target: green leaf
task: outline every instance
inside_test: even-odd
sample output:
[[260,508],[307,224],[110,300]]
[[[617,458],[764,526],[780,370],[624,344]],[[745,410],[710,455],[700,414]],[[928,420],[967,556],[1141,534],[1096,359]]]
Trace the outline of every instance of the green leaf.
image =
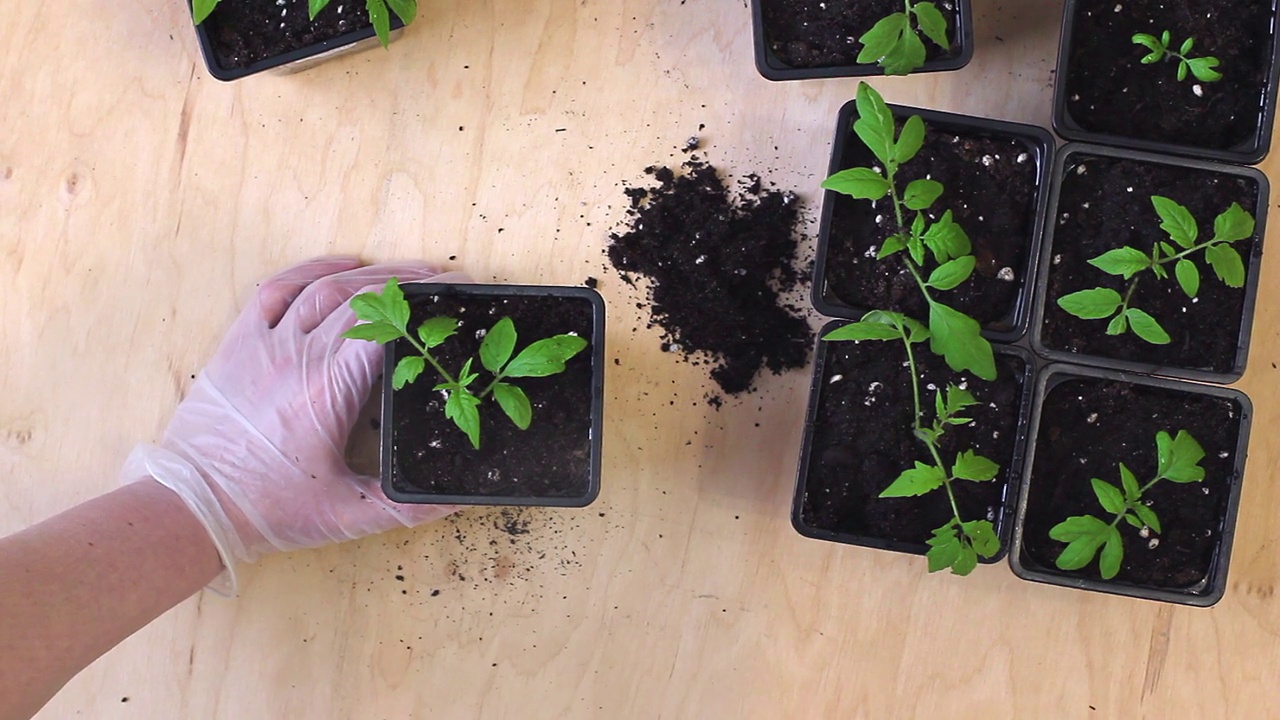
[[465,387],[471,384],[479,375],[472,372],[473,359],[468,358],[457,376],[458,386]]
[[381,322],[392,326],[407,334],[406,328],[410,314],[409,307],[399,286],[396,278],[389,278],[381,293],[369,292],[358,294],[351,299],[350,305],[359,320],[371,323]]
[[309,14],[309,18],[314,21],[317,15],[329,4],[329,0],[309,0],[308,4]]
[[936,289],[944,291],[952,289],[968,279],[972,273],[976,262],[975,256],[966,255],[947,262],[934,269],[928,278],[927,285]]
[[1088,263],[1112,275],[1119,275],[1128,280],[1133,275],[1151,266],[1151,260],[1146,254],[1134,248],[1126,246],[1108,251],[1101,255],[1089,260]]
[[1122,461],[1119,465],[1121,480],[1125,499],[1130,502],[1135,502],[1140,498],[1141,490],[1134,474]]
[[992,480],[999,474],[1000,466],[988,458],[976,454],[970,450],[966,450],[959,453],[952,469],[952,475],[958,479],[980,482]]
[[1194,218],[1186,208],[1178,203],[1166,197],[1160,196],[1151,196],[1151,202],[1162,221],[1160,227],[1169,235],[1171,239],[1181,247],[1185,249],[1192,247],[1198,236],[1198,227]]
[[1179,54],[1186,55],[1190,51],[1194,44],[1194,39],[1189,37],[1183,42],[1180,48]]
[[1112,525],[1108,530],[1099,560],[1099,569],[1102,578],[1108,580],[1114,578],[1119,572],[1123,556],[1123,540],[1117,528]]
[[480,431],[478,407],[481,401],[474,395],[464,389],[456,389],[448,393],[444,409],[446,417],[454,422],[456,426],[464,432],[470,440],[473,448],[480,449]]
[[1162,531],[1157,515],[1147,505],[1137,504],[1132,509],[1136,514],[1141,522],[1155,532],[1160,534]]
[[1000,549],[1000,541],[991,522],[984,520],[977,520],[963,523],[962,527],[976,553],[984,558],[994,557]]
[[529,427],[532,417],[532,409],[530,401],[522,389],[516,386],[499,382],[493,386],[493,395],[505,413],[519,429],[524,430]]
[[910,182],[905,189],[903,196],[903,202],[906,207],[913,210],[924,210],[931,206],[944,190],[942,183],[929,179],[918,179]]
[[1120,490],[1113,485],[1095,477],[1090,483],[1099,502],[1106,511],[1117,515],[1123,513],[1126,503]]
[[914,263],[918,265],[923,265],[924,259],[925,248],[919,234],[913,233],[907,239],[907,246],[908,252]]
[[911,235],[916,238],[922,238],[926,225],[926,221],[923,212],[916,212],[915,216],[912,222],[911,229]]
[[876,158],[887,167],[897,167],[893,160],[894,141],[893,136],[895,127],[892,113],[878,92],[868,84],[864,82],[859,84],[855,102],[859,117],[854,123],[854,131]]
[[887,179],[871,168],[856,167],[837,172],[822,182],[821,187],[850,196],[856,199],[877,200],[884,197],[890,191],[890,185]]
[[1134,44],[1142,45],[1158,53],[1163,53],[1163,48],[1156,37],[1145,33],[1138,33],[1133,35],[1131,39]]
[[945,18],[932,2],[922,2],[917,4],[912,8],[917,18],[921,32],[938,46],[944,49],[950,49],[950,42],[947,36],[947,24]]
[[936,572],[953,566],[959,559],[963,548],[962,543],[956,532],[953,519],[945,525],[934,530],[931,538],[925,542],[931,547],[926,553],[929,573]]
[[954,222],[951,210],[946,210],[936,223],[931,225],[923,235],[923,241],[932,251],[936,260],[939,264],[944,263],[953,258],[961,257],[969,254],[971,250],[971,242],[961,226]]
[[869,30],[857,39],[863,46],[855,62],[861,64],[876,63],[895,50],[904,31],[909,31],[909,17],[902,12],[889,15],[881,19]]
[[1054,562],[1059,569],[1071,571],[1081,569],[1089,564],[1106,538],[1110,525],[1090,515],[1070,517],[1052,528],[1049,532],[1049,538],[1069,544]]
[[910,343],[914,344],[929,339],[929,329],[918,321],[896,312],[880,310],[873,310],[863,315],[862,322],[885,324],[899,330],[899,334],[907,336]]
[[392,389],[399,390],[407,384],[415,381],[425,368],[425,359],[419,355],[411,355],[400,358],[394,370],[392,380]]
[[961,389],[953,385],[948,385],[946,391],[946,414],[952,415],[967,407],[978,404],[971,393],[966,390]]
[[417,6],[417,0],[385,0],[392,10],[402,21],[406,25],[412,24],[416,18]]
[[1242,258],[1234,248],[1226,244],[1212,245],[1205,249],[1205,258],[1210,264],[1218,278],[1229,287],[1238,288],[1243,287],[1245,283],[1245,272]]
[[842,326],[831,331],[823,336],[823,340],[830,341],[890,340],[902,339],[904,335],[903,331],[893,326],[876,322],[859,321]]
[[888,236],[876,255],[877,261],[900,251],[906,247],[906,241],[903,235],[899,234]]
[[1159,345],[1167,344],[1171,341],[1170,337],[1154,317],[1137,308],[1129,308],[1126,312],[1127,320],[1134,333],[1144,340],[1152,344]]
[[[1191,73],[1198,79],[1203,82],[1215,82],[1223,78],[1222,74],[1214,69],[1219,65],[1219,60],[1214,57],[1192,58],[1186,63],[1190,68]],[[1184,75],[1178,79],[1180,80],[1184,79],[1186,73],[1181,73]]]
[[400,330],[386,323],[378,322],[355,325],[342,334],[344,338],[370,341],[382,344],[390,342],[403,336]]
[[1168,275],[1162,265],[1153,265],[1151,269],[1154,274],[1160,279],[1167,279]]
[[1159,241],[1156,246],[1163,255],[1167,257],[1171,257],[1177,253],[1169,243],[1163,241]]
[[899,134],[894,150],[894,159],[900,164],[907,162],[917,154],[922,146],[925,135],[925,128],[922,118],[914,115],[907,118]]
[[1170,31],[1166,30],[1161,33],[1160,43],[1162,48],[1167,48],[1171,41],[1171,35]]
[[924,43],[909,25],[900,37],[899,42],[881,62],[881,66],[887,75],[906,75],[918,69],[924,64],[927,52]]
[[1117,291],[1107,288],[1094,288],[1069,294],[1058,299],[1057,304],[1065,311],[1079,318],[1087,320],[1109,318],[1120,306],[1123,300]]
[[439,346],[455,334],[459,324],[456,319],[448,317],[434,317],[424,322],[418,329],[418,337],[425,347],[429,349]]
[[1184,81],[1187,77],[1189,68],[1188,61],[1180,59],[1178,65],[1176,73],[1176,79],[1180,82]]
[[1192,262],[1184,258],[1178,261],[1175,265],[1175,274],[1180,286],[1188,298],[1195,298],[1198,292],[1200,285],[1200,274],[1197,266]]
[[479,355],[482,365],[491,373],[497,375],[510,358],[517,340],[517,333],[512,320],[508,317],[503,317],[486,333],[479,349]]
[[887,488],[880,493],[879,497],[884,498],[919,496],[941,487],[947,478],[940,468],[916,461],[914,468],[903,471]]
[[1122,517],[1128,524],[1140,530],[1145,526],[1137,516],[1131,513],[1127,513]]
[[1250,237],[1254,234],[1255,226],[1255,219],[1237,203],[1233,202],[1229,208],[1215,218],[1214,227],[1214,241],[1232,242]]
[[935,401],[935,414],[938,419],[942,419],[946,417],[947,413],[944,405],[942,393],[940,390],[936,390],[934,399]]
[[203,23],[216,7],[220,0],[193,0],[192,5],[193,20],[196,25]]
[[[371,23],[379,40],[385,49],[390,44],[390,18],[385,0],[366,0],[366,6]],[[478,448],[478,440],[472,440]]]
[[931,332],[931,350],[936,354],[942,355],[953,370],[959,371],[970,370],[980,378],[991,381],[997,378],[992,348],[989,342],[981,336],[981,327],[974,319],[939,302],[930,301],[929,327]]
[[1128,330],[1128,321],[1126,316],[1122,313],[1115,316],[1108,325],[1106,330],[1106,334],[1111,335],[1120,335],[1124,333]]
[[1205,478],[1205,469],[1199,466],[1199,462],[1204,458],[1205,452],[1198,442],[1186,430],[1180,430],[1175,438],[1171,438],[1167,432],[1161,431],[1156,436],[1158,456],[1158,464],[1157,477],[1179,483],[1199,482]]
[[587,347],[587,341],[580,337],[572,335],[559,335],[534,342],[523,350],[516,358],[509,363],[503,372],[504,377],[542,377],[557,374],[564,370],[566,362]]

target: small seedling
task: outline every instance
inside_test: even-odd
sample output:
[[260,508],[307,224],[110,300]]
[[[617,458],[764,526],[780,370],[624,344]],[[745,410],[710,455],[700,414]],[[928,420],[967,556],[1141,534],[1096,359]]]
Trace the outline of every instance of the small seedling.
[[[394,12],[407,26],[415,20],[417,9],[417,0],[365,0],[366,8],[370,20],[381,43],[385,48],[390,44],[390,12]],[[202,24],[218,5],[221,0],[192,0],[193,19],[196,25]],[[330,0],[308,0],[309,18],[314,21],[319,12],[329,5]]]
[[456,376],[449,373],[430,352],[456,334],[459,324],[453,317],[434,317],[421,324],[415,333],[408,332],[410,309],[396,278],[390,278],[381,292],[362,293],[352,298],[351,305],[358,319],[364,321],[345,332],[343,337],[386,344],[403,338],[420,354],[401,357],[393,371],[392,386],[397,390],[416,380],[429,364],[442,381],[432,389],[445,393],[444,412],[467,436],[475,449],[480,448],[480,425],[479,410],[484,400],[491,395],[514,424],[524,431],[532,422],[532,405],[523,390],[508,381],[514,378],[551,376],[564,371],[566,362],[587,347],[587,341],[575,335],[559,335],[533,342],[512,358],[517,339],[516,329],[510,318],[503,318],[485,333],[478,352],[481,365],[493,378],[477,393],[469,389],[480,375],[472,369],[474,358],[468,358]]
[[1119,573],[1124,553],[1123,539],[1117,526],[1123,520],[1138,530],[1139,536],[1147,540],[1150,547],[1155,547],[1159,540],[1149,536],[1163,532],[1158,516],[1142,498],[1144,493],[1161,480],[1182,483],[1201,482],[1205,477],[1205,469],[1198,464],[1206,454],[1199,443],[1185,430],[1179,430],[1175,438],[1162,430],[1156,436],[1158,468],[1155,478],[1140,487],[1133,472],[1123,463],[1119,464],[1121,488],[1097,478],[1091,480],[1093,491],[1103,509],[1114,516],[1109,523],[1092,515],[1071,516],[1048,531],[1051,538],[1068,544],[1056,560],[1057,568],[1064,570],[1078,570],[1090,564],[1101,549],[1099,568],[1101,578],[1110,580]]
[[954,385],[935,391],[932,421],[928,423],[921,403],[920,380],[917,372],[913,346],[930,338],[930,330],[919,322],[897,313],[876,310],[866,314],[860,321],[837,328],[824,336],[826,341],[857,340],[900,340],[905,346],[912,385],[914,407],[913,434],[928,448],[930,463],[916,461],[913,468],[904,471],[878,496],[883,498],[919,496],[944,487],[953,514],[946,524],[933,530],[926,555],[930,573],[949,567],[955,575],[968,575],[977,565],[978,557],[991,558],[1000,550],[1000,543],[992,523],[987,520],[964,521],[959,510],[952,484],[956,481],[984,482],[994,480],[1001,469],[998,464],[969,450],[959,451],[950,465],[942,460],[941,442],[949,427],[968,425],[973,419],[962,416],[965,409],[977,404],[971,393]]
[[[884,241],[877,254],[877,259],[884,259],[905,250],[902,260],[928,303],[931,351],[943,356],[951,368],[957,371],[967,370],[988,381],[996,377],[993,353],[989,342],[981,336],[981,327],[977,321],[936,299],[930,291],[948,291],[967,281],[977,263],[971,252],[970,239],[948,210],[935,220],[929,220],[925,213],[944,191],[944,185],[932,179],[915,179],[900,191],[896,176],[901,166],[916,156],[925,140],[925,125],[919,116],[908,117],[895,141],[895,123],[892,113],[880,95],[869,84],[861,83],[856,98],[858,117],[853,126],[854,131],[884,167],[857,167],[840,171],[825,180],[822,187],[862,200],[879,201],[887,196],[893,208],[896,231]],[[925,279],[923,270],[931,254],[936,266]],[[907,212],[915,213],[908,223]]]
[[1202,82],[1215,82],[1223,78],[1222,74],[1214,69],[1220,64],[1218,58],[1210,56],[1194,58],[1188,56],[1194,45],[1194,38],[1188,37],[1176,51],[1171,50],[1171,33],[1167,29],[1158,37],[1143,32],[1132,35],[1132,42],[1146,47],[1151,51],[1141,59],[1141,64],[1150,64],[1167,59],[1177,59],[1178,65],[1176,72],[1177,81],[1181,82],[1187,78],[1189,72]]
[[861,64],[877,63],[889,75],[906,75],[923,66],[926,56],[926,48],[918,33],[922,33],[930,40],[945,50],[950,48],[950,42],[947,37],[947,22],[934,3],[905,1],[905,10],[884,17],[858,39],[863,47],[855,61]]
[[1161,221],[1161,227],[1177,247],[1165,241],[1158,241],[1149,254],[1129,246],[1113,249],[1087,262],[1111,275],[1119,276],[1129,281],[1124,296],[1114,289],[1098,287],[1080,291],[1059,298],[1057,303],[1066,312],[1085,320],[1112,318],[1106,332],[1110,335],[1119,335],[1131,330],[1139,337],[1152,344],[1168,344],[1171,339],[1159,322],[1148,313],[1129,306],[1143,271],[1149,271],[1161,280],[1169,276],[1165,266],[1171,263],[1178,283],[1188,298],[1196,298],[1200,287],[1202,272],[1192,259],[1200,250],[1216,275],[1226,286],[1242,288],[1246,279],[1242,258],[1230,243],[1252,237],[1256,221],[1236,202],[1215,218],[1213,238],[1197,244],[1199,230],[1197,221],[1185,207],[1166,197],[1152,196],[1151,201]]

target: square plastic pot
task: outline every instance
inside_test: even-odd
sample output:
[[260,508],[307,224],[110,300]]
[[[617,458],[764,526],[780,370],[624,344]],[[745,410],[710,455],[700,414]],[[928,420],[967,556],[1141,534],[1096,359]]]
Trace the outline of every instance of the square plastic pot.
[[[1046,215],[1046,223],[1039,266],[1041,275],[1036,281],[1034,311],[1031,321],[1030,343],[1033,352],[1051,361],[1090,365],[1122,371],[1179,378],[1212,383],[1228,384],[1239,380],[1246,367],[1261,267],[1262,240],[1265,236],[1269,193],[1269,184],[1265,175],[1256,169],[1220,163],[1103,146],[1070,143],[1059,149],[1053,168],[1054,180]],[[1055,250],[1058,212],[1064,172],[1074,157],[1082,155],[1127,160],[1222,174],[1245,179],[1258,187],[1255,206],[1245,209],[1255,216],[1255,241],[1249,263],[1240,328],[1230,370],[1223,372],[1206,371],[1201,369],[1110,358],[1097,355],[1070,352],[1047,347],[1043,338],[1044,317],[1048,302],[1048,285],[1054,255],[1063,249]],[[1097,333],[1104,333],[1107,325],[1102,321],[1089,321],[1098,324]],[[1205,277],[1204,283],[1219,282],[1215,277]],[[1100,281],[1108,277],[1098,270]],[[1160,282],[1177,282],[1171,277]]]
[[[1022,481],[1017,495],[1016,514],[1013,525],[1013,546],[1008,558],[1016,576],[1024,579],[1064,587],[1201,607],[1211,606],[1221,599],[1225,591],[1251,427],[1252,404],[1245,394],[1236,390],[1095,368],[1053,364],[1041,371],[1035,383],[1035,397],[1027,440]],[[1100,579],[1096,560],[1076,574],[1039,564],[1025,552],[1027,507],[1030,497],[1044,402],[1048,393],[1060,383],[1077,378],[1110,380],[1195,395],[1219,398],[1238,404],[1238,437],[1235,447],[1227,449],[1233,453],[1232,470],[1222,508],[1221,525],[1210,529],[1218,538],[1207,575],[1193,586],[1181,589],[1164,588]],[[1154,435],[1161,430],[1172,432],[1180,428],[1161,427],[1153,424],[1150,430],[1153,444],[1133,449],[1138,453],[1154,454]],[[1117,470],[1113,466],[1102,479],[1118,485]],[[1196,483],[1179,484],[1179,489],[1194,491]],[[1122,524],[1121,534],[1135,532],[1128,524]],[[1090,511],[1103,516],[1106,512],[1098,505]],[[1088,483],[1089,476],[1077,478],[1080,483]],[[1070,438],[1060,437],[1058,442],[1071,442]],[[1166,534],[1170,531],[1166,517],[1164,530]]]
[[[504,506],[584,507],[593,502],[599,493],[601,472],[605,357],[605,308],[603,298],[594,290],[582,287],[520,285],[408,283],[401,286],[407,299],[423,296],[449,296],[482,298],[545,297],[585,300],[592,308],[592,336],[587,351],[590,355],[591,372],[589,437],[583,440],[589,445],[588,476],[582,484],[582,492],[568,496],[518,496],[479,494],[471,495],[405,491],[396,487],[393,478],[395,470],[394,421],[397,411],[397,394],[391,384],[398,350],[389,344],[383,363],[381,433],[381,483],[383,491],[392,500],[399,503]],[[485,410],[495,422],[509,422],[495,406]],[[518,351],[531,339],[521,339],[516,346]],[[418,382],[433,382],[424,378]],[[539,421],[535,414],[534,425]]]
[[[884,76],[884,70],[877,64],[854,64],[810,68],[789,66],[772,51],[763,16],[762,0],[751,0],[755,64],[760,74],[767,79],[775,81],[848,77]],[[925,62],[921,68],[910,74],[959,70],[969,63],[974,52],[973,17],[970,0],[955,0],[956,10],[956,24],[953,47],[957,49],[954,56]],[[925,39],[926,47],[931,42]]]
[[[1042,235],[1045,231],[1045,210],[1048,203],[1055,144],[1053,136],[1045,129],[1032,125],[889,104],[894,116],[900,120],[916,114],[924,121],[928,132],[938,129],[960,136],[1012,140],[1024,147],[1030,161],[1035,163],[1036,186],[1030,224],[1025,228],[1026,248],[1018,276],[1020,284],[1014,306],[997,327],[986,326],[982,334],[993,342],[1013,343],[1025,335],[1031,313],[1031,304]],[[811,299],[815,309],[826,316],[857,320],[873,307],[849,304],[836,297],[830,287],[828,276],[837,203],[863,202],[828,190],[824,192],[815,260]],[[827,175],[857,165],[872,165],[878,163],[850,128],[857,115],[856,101],[848,101],[839,112]],[[948,195],[944,192],[940,201],[945,208]],[[853,161],[854,153],[865,156]]]

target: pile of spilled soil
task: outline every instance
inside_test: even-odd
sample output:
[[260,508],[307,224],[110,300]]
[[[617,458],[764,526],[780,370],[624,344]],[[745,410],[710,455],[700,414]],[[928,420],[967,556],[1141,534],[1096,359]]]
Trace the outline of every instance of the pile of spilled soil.
[[[715,167],[693,154],[677,168],[651,166],[644,171],[658,183],[656,187],[633,186],[625,189],[630,201],[626,231],[612,234],[607,256],[626,282],[634,285],[633,274],[649,278],[648,296],[652,322],[663,330],[664,348],[697,362],[706,359],[712,367],[711,377],[725,393],[733,395],[749,391],[762,366],[776,374],[806,365],[813,335],[800,309],[786,302],[784,296],[798,288],[805,278],[797,267],[799,204],[795,194],[765,187],[760,177],[751,174],[735,189],[728,188]],[[685,150],[697,149],[697,140],[690,140]]]

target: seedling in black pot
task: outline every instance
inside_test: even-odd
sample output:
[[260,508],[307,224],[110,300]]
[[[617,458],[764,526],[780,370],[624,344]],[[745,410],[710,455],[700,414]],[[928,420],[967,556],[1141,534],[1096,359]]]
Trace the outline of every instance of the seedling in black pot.
[[944,50],[949,49],[948,30],[945,18],[934,3],[906,0],[904,10],[884,17],[857,40],[864,45],[857,58],[857,63],[876,63],[889,75],[906,75],[924,66],[927,52],[921,34]]
[[[417,0],[365,0],[368,16],[380,42],[385,48],[390,44],[391,18],[392,11],[406,25],[411,24],[416,17],[417,7]],[[193,19],[196,25],[202,24],[213,12],[223,0],[192,0]],[[314,21],[317,15],[329,5],[331,0],[308,0],[309,19]]]
[[1222,74],[1215,69],[1220,63],[1219,59],[1211,56],[1199,57],[1190,57],[1189,53],[1194,48],[1194,38],[1187,38],[1176,51],[1171,49],[1171,33],[1167,30],[1158,37],[1144,33],[1136,33],[1132,39],[1135,44],[1145,46],[1151,51],[1140,60],[1141,64],[1151,64],[1167,59],[1174,59],[1178,61],[1176,76],[1179,82],[1186,80],[1189,72],[1197,79],[1203,82],[1215,82],[1222,79]]

